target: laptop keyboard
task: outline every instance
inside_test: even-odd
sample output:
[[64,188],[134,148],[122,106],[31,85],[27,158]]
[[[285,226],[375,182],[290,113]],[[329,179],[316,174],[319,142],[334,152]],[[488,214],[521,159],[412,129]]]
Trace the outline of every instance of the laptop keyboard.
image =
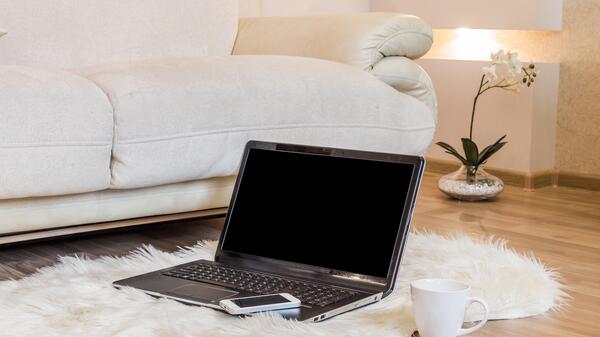
[[227,286],[235,289],[263,295],[281,293],[288,293],[299,299],[304,304],[323,307],[355,295],[356,293],[349,290],[306,282],[282,278],[259,273],[255,273],[211,264],[198,263],[165,272],[163,275],[192,281],[205,282]]

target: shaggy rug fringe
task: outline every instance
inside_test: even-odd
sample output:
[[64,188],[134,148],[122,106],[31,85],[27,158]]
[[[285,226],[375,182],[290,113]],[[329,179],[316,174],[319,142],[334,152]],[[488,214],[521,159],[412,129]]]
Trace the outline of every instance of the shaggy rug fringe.
[[[213,259],[217,242],[201,242],[191,247],[183,247],[173,253],[163,252],[151,246],[144,246],[124,257],[104,257],[92,260],[79,256],[62,257],[56,265],[39,269],[37,273],[23,279],[0,282],[0,336],[122,337],[129,336],[159,337],[286,336],[330,336],[363,337],[410,336],[415,329],[410,307],[409,285],[411,280],[428,277],[440,277],[456,279],[472,284],[472,295],[485,299],[490,306],[492,319],[509,319],[538,315],[550,310],[559,310],[566,304],[568,298],[557,271],[547,267],[532,254],[520,254],[508,247],[505,240],[490,238],[477,239],[465,235],[443,236],[423,232],[410,234],[394,293],[379,303],[337,317],[319,324],[304,323],[285,320],[274,314],[267,313],[241,319],[207,308],[187,306],[173,301],[153,298],[133,289],[117,290],[111,286],[111,281],[199,259]],[[481,314],[476,307],[467,312],[467,320],[477,320]]]

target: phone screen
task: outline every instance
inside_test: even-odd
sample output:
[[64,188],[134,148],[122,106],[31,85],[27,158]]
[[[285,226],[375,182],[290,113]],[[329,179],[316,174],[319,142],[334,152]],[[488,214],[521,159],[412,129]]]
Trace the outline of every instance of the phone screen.
[[284,303],[288,303],[291,301],[280,295],[276,294],[274,295],[270,295],[254,297],[243,298],[235,299],[230,300],[239,307],[242,308],[260,306],[273,304]]

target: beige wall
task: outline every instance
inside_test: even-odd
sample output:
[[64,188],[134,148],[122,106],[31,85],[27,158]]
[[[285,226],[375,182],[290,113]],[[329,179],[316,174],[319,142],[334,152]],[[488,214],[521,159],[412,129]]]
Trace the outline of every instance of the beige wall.
[[600,0],[564,0],[563,22],[561,57],[561,79],[559,93],[558,123],[557,136],[557,165],[561,170],[600,175]]
[[561,10],[562,0],[505,0],[501,1],[479,0],[370,0],[370,7],[372,11],[384,11],[403,12],[419,16],[433,24],[433,28],[453,29],[463,27],[497,29],[530,29],[534,30],[547,29],[560,30],[561,24]]
[[260,16],[261,14],[261,0],[239,0],[239,12],[240,16],[247,17],[251,17]]
[[311,15],[340,14],[346,13],[369,12],[369,0],[240,0],[240,14],[243,16],[288,16]]

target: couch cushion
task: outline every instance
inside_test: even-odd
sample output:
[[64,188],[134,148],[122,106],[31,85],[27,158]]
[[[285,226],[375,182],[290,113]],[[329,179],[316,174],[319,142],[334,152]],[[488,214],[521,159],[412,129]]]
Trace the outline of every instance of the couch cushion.
[[109,162],[110,163],[113,128],[112,107],[105,94],[92,82],[73,74],[57,71],[48,71],[19,66],[0,66],[0,199],[55,195],[93,191],[108,188],[110,180]]
[[0,26],[9,32],[0,42],[0,64],[16,64],[67,68],[105,63],[166,57],[191,57],[211,55],[230,55],[237,31],[237,0],[22,0],[0,0]]
[[112,188],[131,188],[235,174],[245,142],[250,139],[267,140],[415,154],[423,152],[431,142],[435,124],[434,113],[417,99],[401,93],[362,70],[333,62],[306,58],[279,56],[232,56],[195,59],[174,59],[102,66],[81,70],[82,74],[99,85],[106,92],[114,107],[116,130],[112,167]]

